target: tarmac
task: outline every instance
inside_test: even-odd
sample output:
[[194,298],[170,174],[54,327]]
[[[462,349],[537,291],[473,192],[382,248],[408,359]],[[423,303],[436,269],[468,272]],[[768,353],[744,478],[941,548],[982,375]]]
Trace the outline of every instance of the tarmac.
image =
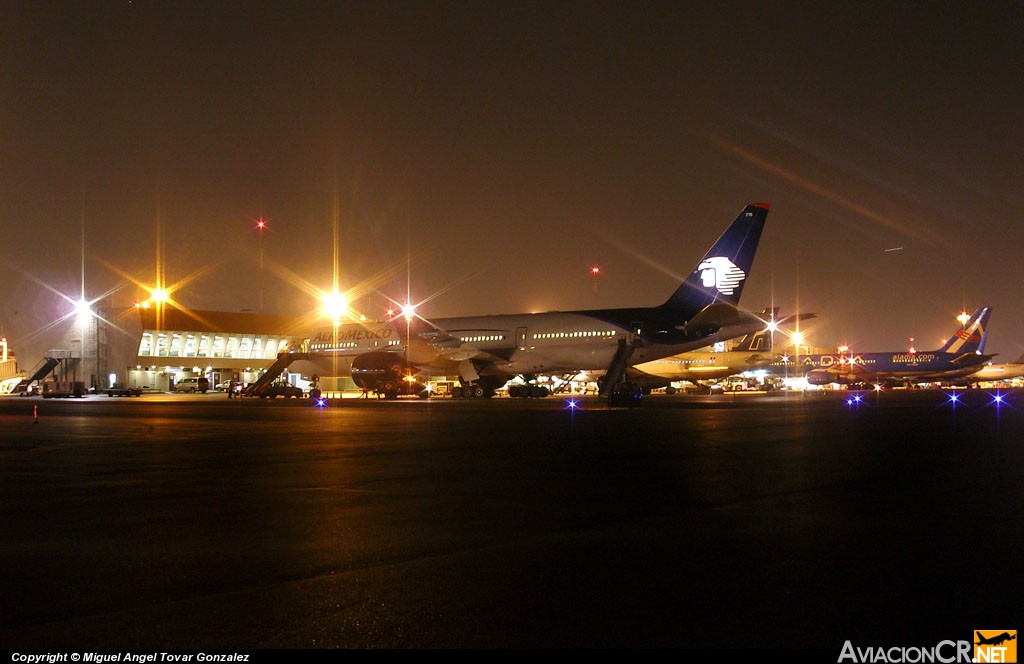
[[169,649],[369,648],[374,649],[824,649],[837,656],[847,640],[859,647],[932,646],[944,639],[972,640],[975,630],[1017,628],[1021,621],[1024,490],[1024,393],[966,392],[916,390],[868,393],[683,396],[647,396],[640,408],[610,408],[599,398],[493,399],[338,400],[323,408],[301,400],[229,399],[223,394],[67,399],[0,397],[0,572],[3,591],[0,648],[27,650],[164,648]]

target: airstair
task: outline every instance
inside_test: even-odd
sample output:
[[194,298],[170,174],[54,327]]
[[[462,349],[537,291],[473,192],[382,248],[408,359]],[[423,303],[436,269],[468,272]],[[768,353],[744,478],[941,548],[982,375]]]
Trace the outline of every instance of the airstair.
[[610,364],[600,385],[600,396],[606,396],[610,395],[612,388],[621,381],[629,364],[630,359],[637,346],[636,343],[629,343],[624,339],[620,339],[618,343],[618,349]]
[[257,396],[267,389],[267,387],[283,373],[293,361],[309,359],[309,353],[284,351],[278,354],[277,358],[273,364],[253,383],[247,386],[243,392],[243,396]]
[[50,374],[61,362],[61,358],[51,357],[44,357],[37,365],[28,376],[24,378],[13,388],[12,393],[22,393],[26,392],[31,384],[44,378]]

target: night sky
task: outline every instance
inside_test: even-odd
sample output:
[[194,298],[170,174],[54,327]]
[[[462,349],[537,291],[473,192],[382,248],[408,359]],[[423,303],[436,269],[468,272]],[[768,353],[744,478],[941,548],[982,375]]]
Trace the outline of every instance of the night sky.
[[159,261],[177,302],[194,309],[258,310],[259,216],[270,220],[263,238],[264,312],[293,315],[316,309],[312,288],[331,289],[336,227],[340,286],[358,289],[353,307],[371,316],[382,315],[387,299],[425,301],[419,311],[429,317],[661,304],[746,203],[771,202],[771,211],[742,304],[816,313],[811,342],[830,349],[844,342],[861,351],[933,348],[954,330],[958,312],[993,305],[988,350],[1008,362],[1024,351],[1024,322],[1019,314],[1023,231],[1012,205],[1023,181],[1024,3],[473,3],[33,2],[2,0],[0,29],[0,329],[28,369],[65,334],[70,321],[51,326],[81,294],[83,261],[86,297],[114,306],[131,305],[155,282]]

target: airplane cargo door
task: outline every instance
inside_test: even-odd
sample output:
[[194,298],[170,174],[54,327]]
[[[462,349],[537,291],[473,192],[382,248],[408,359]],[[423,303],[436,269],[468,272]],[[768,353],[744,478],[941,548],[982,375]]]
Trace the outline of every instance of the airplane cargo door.
[[527,327],[520,327],[516,329],[516,343],[517,347],[521,349],[525,349],[526,345],[527,337]]

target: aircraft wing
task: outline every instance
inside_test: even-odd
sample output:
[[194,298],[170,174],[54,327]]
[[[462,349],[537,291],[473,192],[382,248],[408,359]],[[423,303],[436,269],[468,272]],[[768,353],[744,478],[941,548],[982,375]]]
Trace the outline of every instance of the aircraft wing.
[[[676,328],[686,332],[691,331],[698,334],[702,332],[716,331],[726,327],[748,325],[752,330],[756,330],[762,325],[762,321],[755,315],[745,312],[730,304],[724,303],[713,303],[706,306],[697,314],[683,325]],[[736,336],[741,336],[745,332],[739,332]]]
[[790,325],[797,322],[813,319],[817,317],[816,313],[796,313],[774,322],[779,326],[786,325]]
[[980,355],[976,353],[971,352],[962,354],[951,360],[951,363],[957,365],[965,365],[978,364],[980,365],[996,356],[996,354],[988,355]]
[[456,348],[462,345],[463,341],[447,332],[438,328],[418,333],[419,335],[429,346],[440,349]]
[[864,380],[868,379],[875,374],[867,369],[863,366],[854,362],[842,362],[826,367],[822,367],[812,370],[819,375],[823,373],[835,379],[844,378],[847,380]]
[[433,329],[421,332],[418,335],[427,346],[439,352],[441,358],[453,362],[462,362],[468,360],[477,360],[485,362],[496,363],[506,362],[508,359],[483,350],[442,329],[435,327]]
[[749,366],[764,366],[780,360],[782,356],[777,354],[754,353],[746,357],[744,361]]

